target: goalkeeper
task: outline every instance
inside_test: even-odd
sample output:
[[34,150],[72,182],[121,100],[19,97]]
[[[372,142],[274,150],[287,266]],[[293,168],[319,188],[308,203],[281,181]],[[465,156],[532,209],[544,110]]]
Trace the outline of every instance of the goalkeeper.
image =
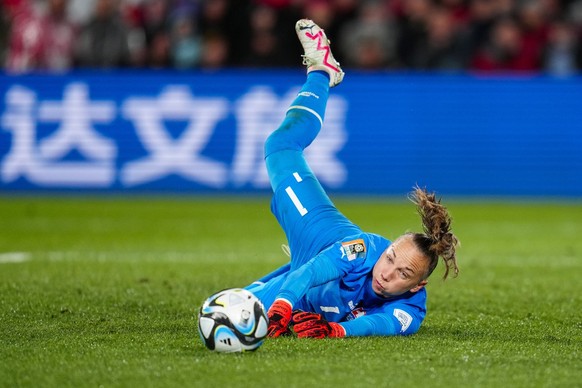
[[268,310],[269,321],[268,336],[273,337],[294,333],[299,337],[321,338],[326,337],[407,335],[417,332],[426,314],[426,283],[441,257],[445,266],[444,279],[451,272],[458,274],[455,252],[458,241],[450,229],[451,219],[446,209],[434,195],[416,186],[410,197],[417,207],[423,223],[423,233],[406,233],[392,242],[378,235],[364,232],[335,208],[304,159],[303,151],[316,137],[322,125],[330,87],[337,86],[345,75],[331,53],[328,40],[323,30],[310,20],[302,19],[297,22],[296,31],[304,50],[304,63],[307,67],[307,81],[291,105],[281,126],[270,135],[265,144],[265,158],[271,185],[274,192],[271,209],[285,232],[289,245],[291,262],[247,287],[260,299]]

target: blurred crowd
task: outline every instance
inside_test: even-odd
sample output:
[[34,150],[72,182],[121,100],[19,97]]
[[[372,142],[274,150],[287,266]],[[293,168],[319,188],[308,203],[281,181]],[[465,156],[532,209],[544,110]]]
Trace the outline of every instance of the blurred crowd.
[[237,0],[0,0],[2,5],[0,25],[0,59],[8,72],[47,71],[64,71],[74,68],[137,68],[212,69],[228,67],[297,67],[300,63],[301,48],[295,38],[294,22],[303,17],[312,18],[325,29],[332,41],[335,56],[346,68],[437,71],[513,71],[540,72],[563,75],[573,74],[582,69],[582,0]]

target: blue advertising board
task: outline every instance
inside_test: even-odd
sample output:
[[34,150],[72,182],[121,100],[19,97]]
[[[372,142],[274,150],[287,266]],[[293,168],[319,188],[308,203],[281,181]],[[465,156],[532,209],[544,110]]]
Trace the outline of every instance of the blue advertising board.
[[[263,141],[278,126],[305,77],[301,70],[279,71],[161,72],[82,72],[59,75],[0,75],[0,193],[20,190],[114,192],[267,192],[269,187],[263,160]],[[322,132],[305,153],[313,169],[326,188],[333,192],[360,194],[403,194],[416,184],[447,194],[478,195],[582,196],[582,78],[518,77],[481,77],[468,75],[371,74],[349,72],[344,82],[332,90]]]

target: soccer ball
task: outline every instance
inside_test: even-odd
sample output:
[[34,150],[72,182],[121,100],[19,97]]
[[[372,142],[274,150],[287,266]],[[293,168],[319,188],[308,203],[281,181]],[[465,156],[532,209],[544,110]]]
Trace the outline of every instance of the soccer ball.
[[199,311],[198,330],[202,340],[208,349],[219,352],[240,352],[256,350],[262,343],[267,334],[268,320],[264,307],[258,298],[249,291],[237,288],[221,291],[211,296],[204,302]]

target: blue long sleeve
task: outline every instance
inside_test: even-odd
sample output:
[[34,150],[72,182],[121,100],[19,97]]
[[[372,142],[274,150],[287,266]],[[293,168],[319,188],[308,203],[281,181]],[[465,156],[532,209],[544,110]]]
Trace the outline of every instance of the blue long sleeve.
[[385,314],[375,314],[366,316],[350,321],[340,323],[346,331],[346,336],[392,336],[400,334],[400,326],[396,326],[392,319]]
[[310,288],[320,285],[340,277],[342,273],[333,262],[324,254],[319,254],[305,264],[289,274],[286,280],[283,284],[276,298],[284,298],[294,306],[299,299],[303,297]]
[[348,321],[340,323],[346,331],[346,336],[383,336],[410,335],[416,333],[419,329],[423,318],[415,308],[402,304],[397,304],[388,308],[383,311],[367,315]]

